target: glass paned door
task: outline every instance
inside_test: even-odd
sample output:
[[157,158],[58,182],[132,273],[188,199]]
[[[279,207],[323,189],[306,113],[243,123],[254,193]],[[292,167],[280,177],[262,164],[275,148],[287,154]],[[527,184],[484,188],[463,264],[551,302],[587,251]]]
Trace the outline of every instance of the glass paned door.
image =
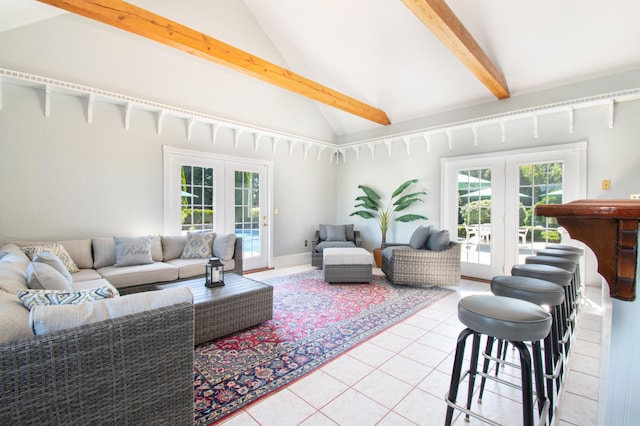
[[267,167],[259,165],[230,163],[230,179],[233,183],[233,202],[234,210],[233,225],[236,235],[243,238],[243,249],[244,269],[248,270],[264,268],[268,266],[268,243],[270,236],[269,219],[266,196],[266,181]]
[[549,163],[527,164],[519,164],[519,215],[518,238],[518,263],[524,263],[526,257],[535,253],[535,251],[543,248],[549,243],[559,243],[561,238],[558,224],[555,218],[541,217],[534,216],[534,207],[539,204],[563,204],[563,184],[564,162],[551,162]]
[[215,218],[214,199],[215,189],[214,185],[215,179],[215,173],[213,168],[187,165],[181,165],[181,232],[201,230],[214,230]]
[[461,251],[462,261],[468,263],[491,265],[491,212],[492,192],[491,179],[492,173],[490,168],[479,169],[467,169],[458,171],[458,227],[457,231],[458,241],[462,244]]

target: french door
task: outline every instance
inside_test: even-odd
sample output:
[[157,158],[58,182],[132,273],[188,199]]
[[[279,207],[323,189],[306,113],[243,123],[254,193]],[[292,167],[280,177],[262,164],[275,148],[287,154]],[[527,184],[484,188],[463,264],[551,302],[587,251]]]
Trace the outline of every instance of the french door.
[[524,262],[524,258],[551,242],[560,242],[561,231],[553,218],[535,217],[534,210],[536,204],[557,204],[586,197],[586,142],[538,149],[511,151],[475,156],[442,159],[443,187],[443,226],[461,245],[461,270],[463,275],[491,280],[492,276],[508,274],[514,264]]
[[271,242],[270,189],[271,163],[255,161],[201,152],[164,147],[164,220],[165,234],[172,235],[199,230],[212,230],[223,233],[234,233],[243,239],[243,266],[245,270],[265,268],[271,264]]

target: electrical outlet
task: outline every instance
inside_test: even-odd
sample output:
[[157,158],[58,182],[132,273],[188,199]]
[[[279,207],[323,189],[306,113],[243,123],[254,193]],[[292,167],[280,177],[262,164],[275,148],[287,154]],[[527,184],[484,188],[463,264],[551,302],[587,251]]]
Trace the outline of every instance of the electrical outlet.
[[637,194],[630,194],[630,199],[636,200],[640,200],[640,193],[635,193]]
[[307,247],[308,245],[308,240],[304,240],[304,246]]
[[610,187],[611,183],[609,179],[605,179],[603,180],[602,181],[602,190],[610,190]]

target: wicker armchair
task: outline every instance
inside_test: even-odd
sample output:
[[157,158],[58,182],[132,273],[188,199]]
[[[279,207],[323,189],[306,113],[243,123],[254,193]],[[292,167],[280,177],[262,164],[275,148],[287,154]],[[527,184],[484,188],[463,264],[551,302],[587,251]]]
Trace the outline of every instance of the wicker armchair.
[[46,335],[40,335],[0,344],[0,425],[193,425],[193,354],[194,306],[187,302],[114,319],[85,325]]
[[[382,270],[393,284],[400,285],[441,286],[454,286],[460,284],[460,245],[452,241],[447,249],[439,251],[420,249],[393,250],[390,260],[383,256],[382,261]],[[383,249],[390,246],[407,246],[403,244],[384,244]]]
[[[323,267],[323,255],[322,250],[318,251],[318,246],[322,243],[327,243],[321,238],[322,234],[321,230],[316,230],[315,233],[314,238],[311,243],[312,261],[312,267]],[[331,246],[340,247],[361,247],[362,243],[362,240],[360,236],[360,231],[353,230],[353,234],[349,231],[346,232],[346,241],[337,241]],[[351,227],[352,230],[354,225],[346,225],[347,227]]]

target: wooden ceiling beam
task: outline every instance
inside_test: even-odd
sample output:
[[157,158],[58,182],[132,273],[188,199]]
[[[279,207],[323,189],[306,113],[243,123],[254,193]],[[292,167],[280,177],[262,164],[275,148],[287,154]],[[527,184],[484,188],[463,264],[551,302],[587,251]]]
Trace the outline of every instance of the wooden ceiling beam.
[[39,1],[155,41],[227,67],[293,92],[380,124],[389,125],[390,121],[385,112],[258,57],[149,11],[120,0],[37,0]]
[[448,49],[452,51],[477,78],[500,100],[510,96],[506,81],[503,75],[493,63],[476,41],[449,7],[444,0],[401,0],[432,32]]

